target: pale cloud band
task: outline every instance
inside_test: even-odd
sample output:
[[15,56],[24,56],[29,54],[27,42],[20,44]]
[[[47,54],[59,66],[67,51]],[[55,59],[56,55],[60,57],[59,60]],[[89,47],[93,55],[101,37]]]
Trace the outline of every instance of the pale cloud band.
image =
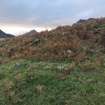
[[[4,27],[3,26],[2,24],[6,25],[5,26],[4,29],[9,26],[11,27],[11,29],[7,29],[12,31],[12,27],[14,27],[18,28],[18,31],[23,29],[27,30],[33,28],[38,28],[39,26],[40,30],[42,27],[42,29],[46,27],[53,27],[59,25],[72,24],[73,22],[78,20],[78,19],[94,17],[100,17],[105,16],[104,14],[105,8],[105,0],[90,0],[92,1],[86,0],[0,0],[0,28]],[[20,30],[19,28],[20,26]],[[14,26],[13,25],[14,23]]]

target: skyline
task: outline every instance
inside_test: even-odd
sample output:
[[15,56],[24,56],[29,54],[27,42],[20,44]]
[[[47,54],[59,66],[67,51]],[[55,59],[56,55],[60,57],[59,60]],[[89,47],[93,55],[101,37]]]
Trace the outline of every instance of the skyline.
[[80,19],[94,18],[94,17],[98,18],[99,17],[104,17],[105,15],[104,16],[105,5],[104,7],[105,1],[103,0],[93,0],[90,2],[87,0],[49,0],[11,0],[11,2],[8,1],[10,0],[1,0],[0,3],[0,29],[8,33],[15,34],[19,34],[30,31],[30,30],[34,29],[37,31],[45,30],[46,29],[50,29],[60,25],[70,25]]

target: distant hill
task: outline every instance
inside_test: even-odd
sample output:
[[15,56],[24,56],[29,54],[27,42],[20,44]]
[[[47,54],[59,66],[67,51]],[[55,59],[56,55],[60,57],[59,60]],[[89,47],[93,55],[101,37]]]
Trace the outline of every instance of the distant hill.
[[0,31],[0,38],[10,38],[15,36],[11,34],[8,34],[4,32],[1,30]]
[[37,35],[39,33],[35,30],[30,30],[32,31],[27,32],[22,35],[19,36],[27,37],[31,37]]

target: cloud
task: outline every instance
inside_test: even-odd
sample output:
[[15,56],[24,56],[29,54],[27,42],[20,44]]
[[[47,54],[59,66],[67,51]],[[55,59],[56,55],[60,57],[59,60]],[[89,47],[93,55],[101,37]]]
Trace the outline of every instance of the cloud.
[[11,24],[23,26],[35,27],[56,26],[62,24],[70,24],[77,20],[82,18],[97,17],[105,16],[104,14],[105,6],[105,0],[90,0],[92,1],[86,0],[0,0],[0,24],[6,24],[10,25]]

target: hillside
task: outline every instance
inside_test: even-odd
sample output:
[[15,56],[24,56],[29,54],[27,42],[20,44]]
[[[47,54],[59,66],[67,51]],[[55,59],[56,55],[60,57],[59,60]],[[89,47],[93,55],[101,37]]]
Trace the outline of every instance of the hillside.
[[1,30],[0,31],[0,38],[8,38],[15,37],[13,35],[9,34],[6,33]]
[[33,30],[20,36],[15,37],[6,39],[0,42],[0,105],[105,105],[105,18],[93,19],[95,18],[91,18],[86,20],[80,20],[71,26],[60,26],[50,31],[45,31],[39,33]]
[[32,30],[30,31],[25,33],[20,36],[24,37],[32,37],[38,34],[38,32],[34,30]]
[[91,53],[94,54],[103,53],[105,49],[104,50],[105,44],[105,40],[104,42],[105,36],[105,18],[96,19],[90,18],[92,19],[85,20],[81,20],[71,26],[61,26],[56,28],[56,29],[39,33],[35,32],[37,31],[32,31],[28,33],[21,36],[15,37],[9,40],[3,41],[5,42],[0,43],[0,50],[1,56],[3,56],[11,58],[27,58],[32,57],[32,58],[45,60],[50,59],[74,59],[79,57],[77,56],[81,56],[80,59],[81,60],[83,59]]

